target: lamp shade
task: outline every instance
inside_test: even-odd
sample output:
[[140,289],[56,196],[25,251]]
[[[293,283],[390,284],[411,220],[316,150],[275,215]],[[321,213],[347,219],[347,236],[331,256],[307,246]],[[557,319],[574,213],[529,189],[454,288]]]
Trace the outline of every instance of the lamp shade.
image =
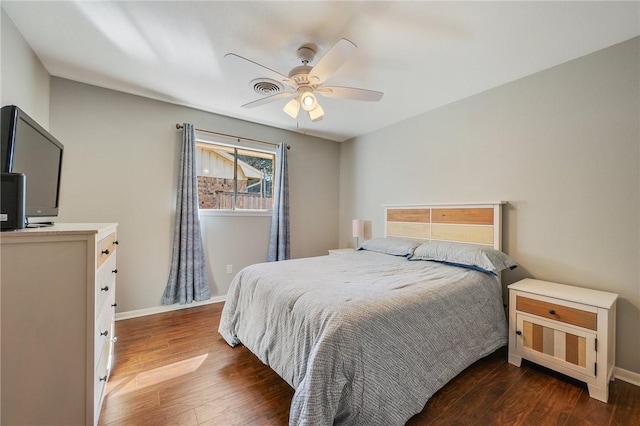
[[285,106],[283,110],[290,116],[295,119],[296,118],[297,118],[300,107],[300,105],[299,101],[295,98],[289,101]]
[[364,226],[365,222],[364,220],[354,219],[352,222],[352,236],[358,238],[364,237]]
[[322,108],[318,103],[314,109],[308,112],[310,119],[314,122],[322,120],[324,113],[323,109]]

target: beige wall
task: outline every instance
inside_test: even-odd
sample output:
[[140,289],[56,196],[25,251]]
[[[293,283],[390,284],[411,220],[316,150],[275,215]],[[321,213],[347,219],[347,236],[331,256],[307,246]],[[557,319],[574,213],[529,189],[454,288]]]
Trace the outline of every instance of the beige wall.
[[0,16],[1,38],[0,44],[1,60],[1,79],[0,100],[1,106],[10,105],[17,105],[30,116],[45,128],[49,128],[50,77],[45,68],[26,42],[4,10],[0,8]]
[[[185,121],[207,128],[254,138],[289,143],[292,216],[292,256],[300,257],[324,254],[328,248],[337,247],[338,210],[341,246],[352,245],[351,218],[369,219],[369,237],[382,235],[382,203],[452,202],[505,200],[505,248],[522,266],[504,276],[505,285],[527,276],[619,292],[617,366],[640,374],[640,235],[640,124],[639,39],[635,39],[355,139],[343,145],[56,78],[52,79],[2,10],[2,84],[0,96],[3,105],[17,104],[65,143],[60,221],[111,221],[120,222],[119,277],[118,301],[120,312],[157,306],[168,274],[175,203],[175,185],[180,137],[173,124]],[[225,265],[234,264],[234,273],[241,267],[264,259],[268,235],[268,217],[203,217],[203,229],[214,294],[225,294],[232,275],[225,274]]]
[[383,236],[383,203],[404,203],[488,201],[505,200],[504,249],[521,264],[516,270],[505,273],[503,281],[508,284],[524,277],[532,277],[619,293],[618,315],[617,366],[640,374],[640,157],[640,38],[632,40],[463,100],[344,143],[341,148],[340,240],[342,246],[352,245],[350,219],[359,218],[371,221],[371,236]]
[[[339,144],[329,141],[100,88],[50,76],[6,14],[2,10],[2,104],[16,104],[49,130],[65,145],[61,191],[59,222],[118,222],[120,226],[118,313],[157,307],[166,283],[170,263],[175,207],[176,184],[181,133],[175,129],[175,123],[190,122],[199,127],[261,140],[290,144],[291,256],[296,257],[322,255],[338,245]],[[270,218],[263,216],[206,216],[201,219],[213,296],[224,296],[235,273],[244,266],[266,260]],[[225,267],[233,264],[233,274],[227,274]]]
[[[47,71],[26,42],[4,10],[0,8],[0,106],[11,105],[18,105],[29,115],[47,129],[49,125],[49,103],[50,77]],[[3,278],[0,274],[0,287]]]
[[[290,144],[289,169],[291,215],[291,256],[296,257],[322,255],[338,244],[338,225],[339,143],[276,129],[59,78],[51,78],[51,131],[65,144],[59,220],[65,222],[86,221],[119,222],[118,291],[117,295],[118,313],[157,307],[166,283],[170,262],[175,211],[175,200],[181,133],[175,129],[175,123],[190,122],[197,127],[250,138]],[[266,261],[270,217],[206,216],[201,219],[213,296],[225,295],[231,280],[238,269],[249,264]],[[233,274],[225,273],[228,264],[233,265]]]

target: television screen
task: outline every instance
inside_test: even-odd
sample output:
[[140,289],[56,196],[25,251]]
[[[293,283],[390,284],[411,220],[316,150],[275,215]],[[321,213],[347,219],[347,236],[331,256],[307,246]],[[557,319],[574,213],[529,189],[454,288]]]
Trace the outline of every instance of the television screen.
[[24,173],[26,177],[26,198],[25,213],[26,217],[52,217],[58,215],[58,209],[60,177],[62,163],[63,145],[30,117],[16,106],[4,106],[2,110],[2,162],[3,172]]

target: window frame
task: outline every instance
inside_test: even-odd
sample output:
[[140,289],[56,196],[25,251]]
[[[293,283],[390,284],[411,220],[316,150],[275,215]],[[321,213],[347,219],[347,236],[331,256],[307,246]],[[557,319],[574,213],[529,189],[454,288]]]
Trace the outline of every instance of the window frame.
[[[208,209],[198,208],[199,216],[245,216],[250,217],[271,216],[273,211],[273,203],[271,209],[237,209],[238,183],[237,179],[238,155],[238,150],[250,151],[273,155],[273,173],[272,192],[276,185],[276,175],[275,171],[278,158],[276,146],[271,147],[267,143],[262,144],[236,139],[232,142],[226,141],[224,136],[220,136],[196,131],[196,143],[208,144],[214,146],[219,146],[233,149],[234,165],[234,196],[232,209]],[[197,170],[195,176],[201,176]]]

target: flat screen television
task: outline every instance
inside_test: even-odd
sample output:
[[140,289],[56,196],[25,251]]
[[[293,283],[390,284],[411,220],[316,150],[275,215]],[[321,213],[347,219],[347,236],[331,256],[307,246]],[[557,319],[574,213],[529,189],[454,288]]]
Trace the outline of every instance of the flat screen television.
[[59,194],[63,153],[64,147],[58,140],[19,108],[14,105],[2,106],[1,113],[0,167],[2,172],[9,173],[24,173],[26,177],[26,192],[25,215],[27,219],[35,217],[57,217],[59,207]]

